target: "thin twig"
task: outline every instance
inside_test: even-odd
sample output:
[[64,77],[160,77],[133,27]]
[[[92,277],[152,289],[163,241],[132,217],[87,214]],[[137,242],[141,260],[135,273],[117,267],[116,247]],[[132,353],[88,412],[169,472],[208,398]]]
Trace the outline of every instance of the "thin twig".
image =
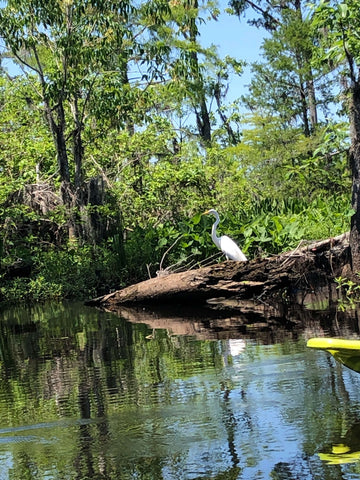
[[146,264],[146,266],[149,278],[149,279],[153,278],[151,276],[150,268],[150,265],[148,264]]
[[184,235],[180,235],[173,243],[165,252],[162,257],[161,262],[160,260],[159,270],[162,271],[162,265],[165,258],[165,257],[169,252],[183,236]]

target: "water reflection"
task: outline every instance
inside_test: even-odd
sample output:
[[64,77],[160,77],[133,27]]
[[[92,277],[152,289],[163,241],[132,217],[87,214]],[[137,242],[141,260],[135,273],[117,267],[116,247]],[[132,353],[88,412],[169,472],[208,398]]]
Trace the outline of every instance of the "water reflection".
[[333,454],[333,446],[346,445],[349,455],[360,450],[357,442],[360,406],[360,375],[345,370],[330,357],[306,348],[306,339],[320,331],[330,334],[356,332],[356,317],[330,318],[328,313],[311,315],[308,311],[303,319],[305,329],[296,328],[300,323],[298,314],[281,323],[231,316],[171,317],[169,313],[123,310],[119,316],[76,304],[52,304],[27,309],[17,308],[2,311],[0,328],[0,479],[7,479],[177,479],[279,479],[311,478],[328,480],[352,477],[360,469],[358,457],[354,454],[350,463],[335,464],[320,456]]
[[360,459],[360,422],[353,424],[343,437],[339,437],[338,443],[331,445],[331,451],[329,447],[328,452],[323,452],[319,454],[320,459],[331,465],[336,465],[352,463],[358,463]]
[[[311,311],[295,307],[257,305],[254,311],[254,303],[249,301],[248,309],[243,304],[244,312],[238,313],[232,309],[217,310],[194,308],[178,305],[174,307],[168,306],[163,306],[156,309],[152,306],[141,308],[129,308],[125,306],[112,307],[112,312],[134,324],[145,324],[154,330],[163,329],[174,335],[182,335],[193,336],[200,340],[212,339],[217,340],[233,338],[255,338],[263,343],[279,343],[290,339],[295,341],[300,334],[308,338],[318,336],[335,336],[351,337],[358,335],[360,322],[357,311],[340,312],[335,309]],[[227,303],[231,302],[227,298]]]

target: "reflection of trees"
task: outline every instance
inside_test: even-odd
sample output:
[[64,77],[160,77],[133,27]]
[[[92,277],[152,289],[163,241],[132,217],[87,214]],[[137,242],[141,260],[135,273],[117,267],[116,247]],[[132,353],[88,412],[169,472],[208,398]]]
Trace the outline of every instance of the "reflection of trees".
[[[213,343],[189,342],[184,338],[176,341],[165,332],[157,332],[152,340],[145,339],[149,332],[145,325],[132,326],[108,314],[74,305],[65,308],[60,304],[49,309],[36,307],[33,311],[18,310],[0,324],[1,371],[0,398],[0,409],[3,426],[32,425],[56,421],[60,418],[78,419],[77,434],[67,437],[69,443],[60,447],[66,451],[68,468],[78,473],[78,478],[94,478],[101,474],[102,478],[117,478],[117,472],[125,466],[118,465],[116,459],[109,456],[109,415],[132,409],[136,406],[155,404],[169,395],[170,379],[187,377],[202,368],[214,368],[218,354]],[[22,443],[12,450],[14,461],[22,472],[17,478],[32,478],[31,469],[45,465],[49,458],[57,458],[56,446],[43,448],[38,444],[30,465],[25,461],[27,447]],[[144,466],[137,465],[138,473],[143,470],[153,474],[153,478],[161,478],[161,458],[155,455],[150,459],[144,459]],[[74,432],[74,422],[70,428]]]
[[36,465],[30,455],[26,452],[22,451],[17,456],[15,460],[16,464],[15,465],[14,471],[16,471],[16,476],[12,477],[10,473],[10,479],[14,478],[14,480],[26,479],[27,480],[37,479],[39,471]]
[[223,415],[223,421],[225,425],[227,435],[228,447],[234,472],[236,470],[241,471],[238,467],[239,463],[239,459],[236,447],[235,440],[235,435],[237,428],[237,421],[232,408],[231,404],[229,400],[230,389],[225,384],[222,390],[224,390],[222,406],[224,410]]
[[294,480],[297,478],[293,476],[292,471],[292,467],[287,463],[283,462],[280,462],[275,465],[273,470],[271,473],[271,479],[276,480]]
[[[241,380],[240,390],[233,390],[231,374],[224,367],[224,357],[217,341],[200,341],[183,336],[173,336],[167,330],[155,330],[149,339],[149,329],[143,324],[129,324],[111,315],[75,305],[64,306],[60,304],[27,310],[9,315],[0,323],[0,417],[2,426],[9,427],[67,420],[69,426],[63,427],[55,444],[14,443],[8,447],[14,464],[13,480],[41,478],[52,458],[64,478],[144,479],[149,478],[163,479],[165,466],[173,465],[176,471],[186,459],[186,447],[181,452],[159,445],[159,437],[166,428],[152,423],[151,410],[157,406],[169,406],[169,410],[157,411],[157,422],[163,422],[172,405],[184,396],[186,409],[196,408],[203,401],[216,410],[208,414],[219,418],[216,426],[224,430],[221,439],[209,433],[209,441],[220,442],[227,450],[227,468],[211,477],[220,480],[233,480],[243,478],[245,445],[253,444],[250,461],[258,462],[263,453],[261,443],[256,443],[261,432],[248,391],[250,384],[254,385],[249,366],[249,376]],[[303,436],[305,455],[294,458],[292,462],[281,462],[273,466],[272,479],[291,480],[306,472],[308,478],[341,479],[340,469],[337,477],[332,476],[330,468],[317,461],[316,476],[312,476],[314,458],[323,445],[330,445],[344,434],[356,419],[349,406],[355,401],[349,397],[349,382],[345,382],[339,367],[325,354],[316,356],[317,368],[313,368],[315,353],[304,349],[303,343],[282,341],[268,350],[270,356],[301,355],[304,370],[310,372],[298,378],[287,373],[285,382],[281,376],[271,379],[271,387],[285,397],[288,380],[296,382],[298,393],[293,404],[284,406],[282,414],[286,423],[299,422],[297,427]],[[186,389],[186,381],[200,382],[204,373],[214,375],[216,392],[203,388],[201,399],[193,401]],[[127,428],[136,441],[146,432],[147,457],[142,451],[135,452],[136,462],[121,457],[122,448],[127,448]],[[246,348],[247,364],[255,365],[268,354],[254,343]],[[267,378],[260,375],[256,387],[265,391]],[[186,411],[189,427],[197,414]]]
[[[75,461],[77,476],[79,480],[85,476],[88,478],[94,478],[94,470],[92,454],[93,440],[91,434],[91,427],[85,423],[80,423],[79,428],[79,435],[77,453]],[[90,381],[88,371],[86,354],[89,348],[85,347],[85,350],[81,351],[78,360],[79,375],[78,392],[78,399],[80,419],[83,420],[91,419],[91,408],[90,393],[93,381]]]
[[[211,476],[211,480],[238,480],[242,477],[238,475],[241,473],[241,469],[238,467],[233,467],[229,469],[216,475]],[[208,480],[208,477],[204,478],[205,477],[195,477],[197,478],[193,478],[193,480]]]

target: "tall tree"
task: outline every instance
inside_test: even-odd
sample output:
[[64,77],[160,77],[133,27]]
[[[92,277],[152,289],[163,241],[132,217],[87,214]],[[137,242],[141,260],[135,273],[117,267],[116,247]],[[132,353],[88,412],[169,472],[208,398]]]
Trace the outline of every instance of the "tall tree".
[[348,103],[348,111],[350,123],[351,146],[349,155],[352,174],[352,207],[355,212],[351,220],[350,244],[351,252],[352,270],[354,274],[360,272],[360,72],[360,45],[358,40],[360,33],[360,11],[358,2],[354,0],[347,0],[343,2],[321,2],[314,12],[314,28],[319,34],[318,61],[329,65],[339,70],[343,78],[344,94]]
[[[0,34],[8,53],[27,77],[30,85],[35,89],[38,97],[38,103],[43,109],[52,135],[56,153],[61,185],[61,198],[68,211],[70,237],[81,235],[81,229],[77,228],[76,210],[86,203],[84,188],[84,149],[83,134],[86,124],[89,120],[88,111],[96,90],[105,77],[115,79],[114,83],[119,90],[126,88],[124,77],[129,60],[143,64],[143,72],[149,72],[159,61],[161,50],[148,45],[147,32],[155,29],[163,14],[169,11],[167,2],[161,0],[154,2],[144,2],[142,6],[143,15],[141,21],[134,21],[136,9],[130,0],[123,1],[49,0],[11,0],[0,8]],[[121,98],[116,94],[116,99],[120,110]],[[37,82],[32,79],[35,74]]]
[[253,109],[256,104],[265,108],[271,114],[278,111],[286,126],[300,120],[305,135],[309,136],[314,130],[318,123],[318,110],[319,106],[326,110],[327,106],[331,100],[331,88],[329,88],[329,78],[326,78],[326,88],[324,88],[324,68],[314,69],[312,62],[315,50],[314,34],[310,26],[305,3],[300,0],[293,0],[282,2],[251,2],[247,0],[231,0],[230,4],[238,15],[242,14],[251,8],[256,14],[257,18],[248,22],[268,30],[269,35],[263,42],[263,49],[265,62],[254,64],[253,69],[255,74],[250,86],[250,94],[246,99],[247,104]]
[[[207,103],[206,86],[203,75],[203,68],[201,64],[200,57],[204,51],[201,47],[198,40],[200,35],[198,25],[202,20],[200,14],[199,4],[198,0],[183,0],[170,2],[171,12],[169,19],[169,23],[173,26],[171,29],[171,35],[175,34],[176,42],[170,40],[173,47],[173,53],[174,57],[171,63],[172,69],[170,76],[174,79],[181,80],[186,86],[186,95],[192,107],[193,112],[195,116],[197,129],[199,136],[204,143],[209,145],[211,142],[211,125],[210,112]],[[181,49],[178,48],[181,41]]]
[[169,58],[168,79],[168,89],[172,94],[172,102],[176,98],[180,107],[176,109],[180,114],[195,120],[195,130],[203,145],[210,146],[213,139],[213,135],[218,123],[224,128],[230,141],[235,144],[238,140],[238,135],[234,131],[223,104],[227,89],[230,72],[242,73],[242,62],[232,58],[221,59],[214,45],[206,48],[201,44],[201,25],[208,21],[216,21],[219,13],[216,3],[209,1],[187,0],[175,1],[169,3],[171,9],[166,30],[163,31],[163,38],[171,48]]

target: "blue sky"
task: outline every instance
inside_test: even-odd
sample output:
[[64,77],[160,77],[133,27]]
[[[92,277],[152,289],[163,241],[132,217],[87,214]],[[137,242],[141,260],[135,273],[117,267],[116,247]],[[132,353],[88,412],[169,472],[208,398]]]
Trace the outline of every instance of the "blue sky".
[[[260,47],[264,37],[264,30],[251,26],[247,25],[247,18],[242,17],[241,19],[233,15],[226,13],[222,13],[217,21],[212,20],[200,26],[200,41],[202,45],[207,46],[213,44],[218,47],[218,51],[221,57],[228,55],[232,56],[240,60],[244,60],[249,63],[260,59]],[[228,101],[234,100],[244,93],[251,77],[250,67],[245,69],[241,79],[237,76],[233,76],[229,86]],[[219,0],[219,5],[222,12],[228,7],[228,2],[223,0]]]

